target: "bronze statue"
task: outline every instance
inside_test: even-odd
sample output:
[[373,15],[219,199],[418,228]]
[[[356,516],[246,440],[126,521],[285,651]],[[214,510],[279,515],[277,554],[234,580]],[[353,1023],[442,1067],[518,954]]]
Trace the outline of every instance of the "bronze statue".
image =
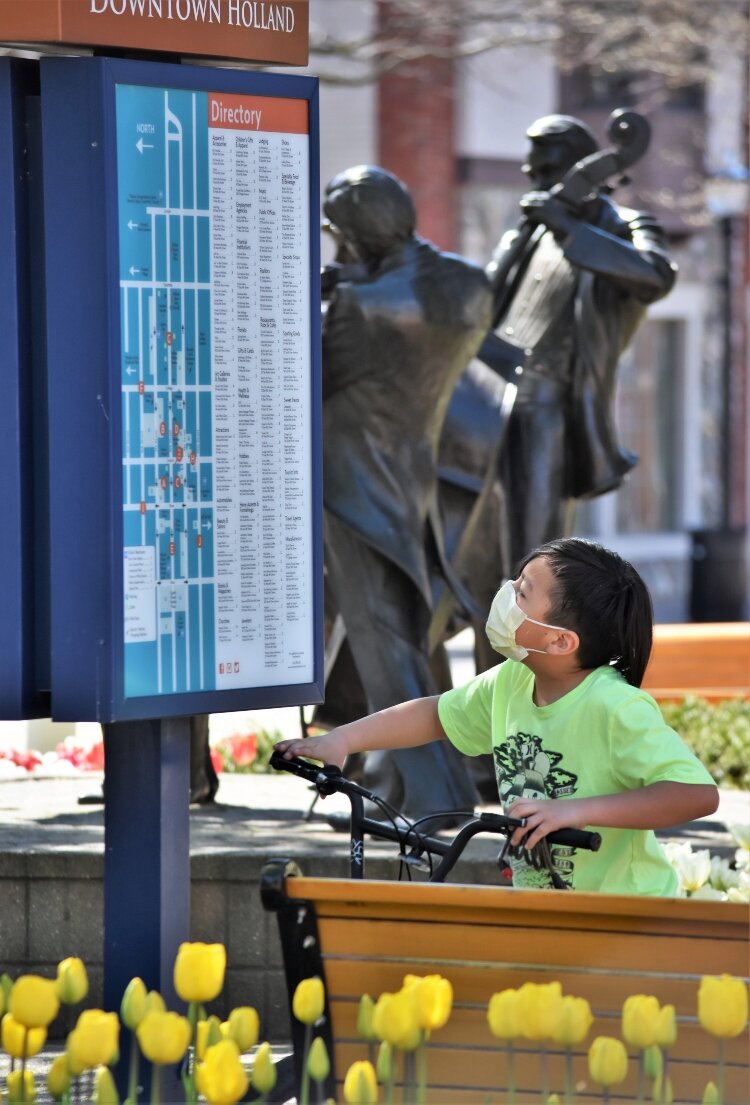
[[[518,391],[506,421],[499,455],[497,496],[479,524],[478,538],[465,563],[454,565],[466,583],[471,580],[473,597],[483,606],[528,550],[571,529],[570,503],[615,490],[637,459],[618,443],[613,414],[616,369],[620,357],[646,315],[647,306],[668,293],[677,273],[665,251],[664,233],[651,215],[616,205],[610,197],[609,177],[620,174],[646,151],[651,130],[642,115],[619,110],[611,115],[608,134],[615,145],[602,151],[586,124],[567,115],[550,115],[536,121],[528,130],[529,151],[522,169],[535,189],[520,200],[522,219],[518,228],[503,237],[486,271],[493,284],[493,330],[478,355],[505,377],[517,380]],[[462,420],[457,398],[449,409],[439,460],[444,484],[454,461]],[[482,648],[482,633],[478,635],[480,669],[498,661],[497,656]],[[451,502],[445,495],[447,532],[460,532],[461,518],[450,518]]]
[[[456,382],[490,327],[492,313],[490,284],[479,266],[440,251],[414,233],[416,218],[411,197],[402,182],[381,168],[362,165],[339,174],[326,186],[324,213],[338,244],[337,262],[324,273],[323,362],[323,428],[326,594],[329,626],[327,700],[316,719],[331,724],[438,691],[430,666],[427,638],[435,578],[446,579],[468,611],[474,608],[444,556],[437,496],[437,450],[447,405]],[[440,809],[472,807],[476,796],[461,758],[445,744],[368,756],[363,767],[367,784],[412,818]]]
[[539,119],[526,131],[531,144],[524,170],[535,189],[521,199],[524,227],[502,239],[487,271],[495,287],[494,333],[513,345],[523,370],[501,460],[500,477],[504,503],[502,533],[505,572],[512,572],[519,559],[538,544],[564,532],[564,511],[567,500],[593,497],[616,489],[637,458],[619,446],[613,416],[615,373],[620,356],[644,318],[649,304],[664,296],[673,287],[676,271],[666,253],[663,232],[651,215],[617,206],[602,187],[588,187],[583,195],[570,199],[559,185],[578,162],[595,157],[598,146],[593,135],[583,122],[560,114]]

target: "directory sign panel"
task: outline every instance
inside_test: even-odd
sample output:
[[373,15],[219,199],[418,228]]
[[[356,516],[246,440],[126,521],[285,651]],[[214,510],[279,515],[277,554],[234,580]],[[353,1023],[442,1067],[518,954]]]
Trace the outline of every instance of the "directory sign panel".
[[[314,80],[82,59],[76,63],[99,68],[102,81],[104,160],[113,184],[105,231],[111,239],[110,268],[95,296],[111,319],[104,362],[110,417],[112,579],[110,591],[112,659],[111,719],[300,703],[321,697],[319,388],[316,237]],[[43,97],[74,63],[52,61]],[[53,672],[53,712],[70,697]]]

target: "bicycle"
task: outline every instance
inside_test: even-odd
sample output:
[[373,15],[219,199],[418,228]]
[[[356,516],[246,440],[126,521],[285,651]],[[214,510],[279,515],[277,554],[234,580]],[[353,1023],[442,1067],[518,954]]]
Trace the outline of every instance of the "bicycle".
[[[553,867],[549,845],[554,844],[597,851],[601,845],[601,834],[580,829],[561,829],[549,834],[528,854],[522,845],[511,849],[510,838],[516,829],[525,827],[525,820],[487,812],[477,814],[473,811],[444,811],[410,822],[375,793],[347,778],[336,765],[321,765],[296,757],[288,759],[275,750],[268,761],[271,767],[291,773],[311,784],[321,798],[337,793],[346,795],[351,805],[350,830],[350,878],[364,879],[364,834],[380,839],[397,843],[400,849],[401,869],[426,864],[422,857],[426,855],[430,882],[443,882],[463,852],[470,839],[481,833],[505,835],[505,840],[497,861],[501,869],[506,866],[505,855],[522,856],[535,867],[547,869],[555,889],[570,889]],[[450,842],[419,831],[419,824],[454,819],[459,815],[470,817]],[[390,824],[365,816],[364,801],[369,800],[384,813]],[[440,857],[437,866],[433,866],[433,857]]]

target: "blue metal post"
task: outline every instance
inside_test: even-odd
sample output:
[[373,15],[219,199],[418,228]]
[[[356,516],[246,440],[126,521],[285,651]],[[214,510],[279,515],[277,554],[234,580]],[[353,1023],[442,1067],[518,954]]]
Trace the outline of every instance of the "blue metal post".
[[[107,1009],[118,1010],[125,988],[133,977],[140,976],[148,989],[161,992],[169,1008],[180,1008],[173,987],[173,964],[179,944],[189,938],[190,914],[189,796],[189,717],[125,722],[104,725],[105,762],[104,977],[104,1004]],[[179,1083],[166,1072],[162,1100],[179,1101]],[[127,1046],[123,1040],[121,1065],[120,1078],[127,1063]]]

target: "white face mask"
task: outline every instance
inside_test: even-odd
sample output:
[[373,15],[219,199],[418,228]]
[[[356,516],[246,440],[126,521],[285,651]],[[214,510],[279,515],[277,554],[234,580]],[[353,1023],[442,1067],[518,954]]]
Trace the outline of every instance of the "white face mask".
[[517,604],[515,590],[512,581],[508,580],[500,588],[493,601],[486,624],[486,634],[491,645],[494,650],[510,659],[521,661],[531,652],[546,653],[545,649],[529,648],[516,644],[515,635],[518,628],[526,620],[545,628],[562,630],[562,627],[550,625],[529,617]]

